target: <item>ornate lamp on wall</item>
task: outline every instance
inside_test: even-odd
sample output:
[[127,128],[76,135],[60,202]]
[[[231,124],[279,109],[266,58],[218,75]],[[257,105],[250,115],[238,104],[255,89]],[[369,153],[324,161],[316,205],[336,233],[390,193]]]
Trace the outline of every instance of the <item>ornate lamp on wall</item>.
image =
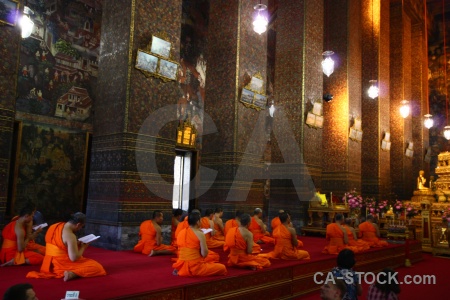
[[410,108],[409,101],[405,100],[402,100],[401,102],[400,113],[403,118],[407,118],[409,116],[410,112]]
[[261,0],[260,1],[260,3],[254,6],[254,10],[257,11],[253,24],[253,30],[257,33],[261,35],[263,33],[267,30],[268,20],[267,16],[266,15],[267,6],[265,4],[261,4]]
[[[373,99],[377,98],[379,95],[379,89],[377,85],[377,80],[372,79],[372,80],[369,81],[371,84],[368,90],[368,96]],[[374,41],[375,37],[374,30],[374,5],[373,0],[372,0],[371,4],[372,16],[372,36],[371,41],[372,45],[371,50],[372,48],[372,57],[376,56],[374,55],[373,55],[375,51],[374,50]],[[371,76],[373,79],[372,69],[371,67]]]
[[34,26],[34,22],[31,20],[30,15],[34,13],[28,6],[24,6],[24,10],[22,18],[20,20],[21,34],[22,38],[28,38],[31,34],[33,30]]

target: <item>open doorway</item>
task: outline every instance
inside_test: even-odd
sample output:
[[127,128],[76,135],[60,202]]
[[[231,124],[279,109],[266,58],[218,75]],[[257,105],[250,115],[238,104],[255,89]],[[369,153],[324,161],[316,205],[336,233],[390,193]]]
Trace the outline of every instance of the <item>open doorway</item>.
[[175,157],[174,168],[174,181],[173,190],[172,209],[181,209],[187,212],[191,209],[195,207],[195,184],[191,180],[195,177],[196,165],[196,152],[187,151],[179,150],[177,148]]

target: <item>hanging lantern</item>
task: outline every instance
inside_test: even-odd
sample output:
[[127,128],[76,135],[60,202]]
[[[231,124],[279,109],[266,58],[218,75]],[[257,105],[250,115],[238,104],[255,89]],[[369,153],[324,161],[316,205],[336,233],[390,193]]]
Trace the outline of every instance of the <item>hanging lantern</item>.
[[402,100],[401,102],[400,113],[403,118],[407,118],[409,116],[410,112],[410,108],[409,101],[405,100]]
[[196,130],[193,124],[188,120],[179,125],[177,129],[177,138],[176,142],[177,146],[185,147],[194,148],[196,147],[195,143],[197,134]]
[[443,133],[444,137],[448,140],[450,140],[450,126],[448,125],[444,127],[444,129]]
[[267,29],[268,24],[268,20],[265,14],[267,7],[266,5],[260,3],[260,4],[255,5],[254,8],[257,12],[256,16],[253,23],[253,29],[256,33],[260,34],[264,33]]
[[371,85],[368,90],[368,96],[373,99],[377,98],[379,94],[379,90],[376,84],[377,82],[377,80],[370,80]]
[[428,129],[430,129],[434,124],[434,119],[433,121],[432,116],[431,114],[428,114],[424,115],[424,126]]
[[332,58],[330,57],[335,53],[332,51],[326,51],[321,54],[324,56],[324,59],[321,64],[322,64],[322,67],[323,73],[329,77],[334,71],[334,62]]
[[274,103],[272,100],[271,106],[269,108],[269,114],[273,119],[274,113],[276,109],[274,105]]

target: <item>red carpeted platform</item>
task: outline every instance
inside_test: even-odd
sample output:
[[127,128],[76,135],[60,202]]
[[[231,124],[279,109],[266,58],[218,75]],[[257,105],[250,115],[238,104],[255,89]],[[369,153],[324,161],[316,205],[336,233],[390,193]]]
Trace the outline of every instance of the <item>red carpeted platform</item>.
[[[319,237],[301,237],[305,245],[304,249],[309,251],[312,259],[308,261],[294,261],[272,260],[272,267],[259,271],[255,271],[232,268],[228,268],[228,275],[219,277],[187,278],[172,275],[171,256],[149,257],[129,251],[112,251],[91,247],[87,249],[85,256],[96,260],[103,265],[108,275],[100,277],[76,279],[65,283],[62,279],[28,279],[24,277],[28,271],[39,270],[39,266],[21,266],[0,268],[0,293],[3,294],[7,287],[19,283],[28,282],[33,285],[39,299],[44,300],[55,300],[64,298],[66,291],[79,290],[81,298],[89,300],[114,299],[240,299],[262,299],[261,294],[266,299],[288,299],[309,293],[318,289],[318,285],[314,283],[313,277],[316,272],[326,272],[335,266],[336,256],[322,254],[321,251],[326,243],[326,239]],[[404,264],[407,255],[413,263],[422,259],[420,242],[412,241],[405,244],[393,244],[388,247],[377,250],[371,250],[357,255],[357,271],[377,271],[387,266],[396,267]],[[222,263],[226,263],[227,259],[226,254],[221,251],[215,251],[220,253]],[[263,253],[271,250],[271,246],[263,245]]]

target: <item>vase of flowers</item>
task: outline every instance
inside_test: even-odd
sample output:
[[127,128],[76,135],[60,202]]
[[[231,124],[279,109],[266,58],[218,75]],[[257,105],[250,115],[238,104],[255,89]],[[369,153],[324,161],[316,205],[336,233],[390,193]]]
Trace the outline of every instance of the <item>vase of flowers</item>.
[[397,219],[399,219],[400,216],[403,211],[403,204],[400,200],[396,200],[394,204],[392,205],[393,209],[393,212],[397,215]]
[[381,217],[384,217],[384,214],[387,212],[388,208],[388,200],[380,200],[377,204],[377,210]]
[[408,203],[405,207],[405,215],[408,219],[409,224],[411,225],[412,221],[412,218],[418,215],[418,210],[410,203]]
[[342,199],[343,202],[347,204],[350,209],[351,213],[356,218],[359,214],[360,216],[361,209],[363,206],[363,200],[362,196],[357,193],[355,189],[351,191],[346,193],[345,193]]

